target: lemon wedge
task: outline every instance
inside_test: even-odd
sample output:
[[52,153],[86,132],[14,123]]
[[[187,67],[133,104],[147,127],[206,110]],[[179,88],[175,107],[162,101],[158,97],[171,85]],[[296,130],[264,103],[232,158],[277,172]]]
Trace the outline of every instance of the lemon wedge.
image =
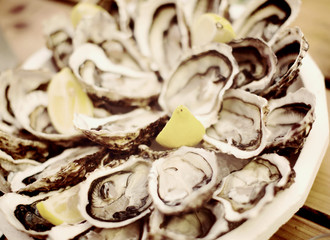
[[87,16],[91,17],[101,11],[106,11],[100,6],[92,3],[86,2],[80,2],[74,6],[71,12],[71,23],[72,23],[74,27],[76,27],[82,18]]
[[86,93],[85,93],[77,80],[69,68],[63,68],[59,73],[55,74],[51,80],[47,90],[48,96],[48,106],[47,110],[51,121],[56,130],[60,133],[67,134],[71,134],[76,132],[73,123],[73,118],[75,113],[79,113],[91,116],[93,115],[93,104]]
[[193,45],[197,46],[204,45],[211,42],[220,42],[225,43],[229,42],[234,39],[236,35],[232,27],[230,22],[225,18],[213,13],[205,13],[198,17],[194,23],[192,29],[192,41]]
[[51,223],[55,225],[59,225],[63,223],[72,224],[77,223],[85,219],[81,215],[77,207],[78,203],[78,187],[73,187],[60,193],[52,196],[45,200],[41,201],[36,204],[37,209],[42,217]]
[[202,139],[205,133],[205,129],[201,122],[197,120],[193,114],[189,111],[187,107],[180,105],[174,111],[170,119],[162,130],[156,138],[156,142],[165,147],[170,148],[177,148],[183,146],[194,146],[198,144]]

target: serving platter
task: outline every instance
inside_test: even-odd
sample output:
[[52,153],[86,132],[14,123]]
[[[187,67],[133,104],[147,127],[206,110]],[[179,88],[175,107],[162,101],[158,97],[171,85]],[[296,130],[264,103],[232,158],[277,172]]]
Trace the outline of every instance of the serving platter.
[[[276,232],[279,227],[287,222],[304,203],[307,197],[326,151],[329,140],[329,133],[328,118],[324,82],[324,78],[321,72],[311,56],[307,54],[303,61],[300,71],[300,80],[292,87],[297,88],[304,86],[316,95],[316,99],[315,114],[316,118],[311,131],[308,137],[297,161],[294,167],[296,173],[295,182],[287,189],[278,193],[272,202],[265,206],[263,210],[255,217],[247,221],[237,228],[218,239],[232,239],[230,240],[241,239],[262,240],[270,238]],[[22,64],[21,68],[26,69],[35,69],[46,68],[55,71],[54,67],[51,60],[52,54],[48,49],[44,48],[34,54]],[[1,216],[0,225],[0,231],[4,233],[8,239],[32,239],[25,234],[20,232],[10,226]]]

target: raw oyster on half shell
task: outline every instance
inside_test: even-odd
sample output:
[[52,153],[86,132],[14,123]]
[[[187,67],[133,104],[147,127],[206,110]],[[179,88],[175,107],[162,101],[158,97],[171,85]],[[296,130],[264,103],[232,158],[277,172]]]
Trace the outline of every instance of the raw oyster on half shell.
[[184,213],[179,214],[181,215],[167,215],[160,212],[159,210],[155,209],[152,213],[149,220],[149,227],[150,231],[149,236],[152,239],[196,239],[200,240],[205,239],[215,239],[217,238],[229,230],[229,226],[228,222],[224,219],[224,209],[221,203],[219,202],[210,201],[202,207],[190,212]]
[[265,126],[265,117],[268,111],[267,104],[268,104],[267,100],[254,94],[238,89],[231,89],[225,92],[222,102],[222,106],[218,116],[218,120],[210,127],[206,130],[206,134],[203,139],[207,145],[209,144],[224,153],[231,154],[239,158],[248,158],[256,156],[263,151],[266,145],[269,133]]
[[80,114],[75,116],[74,123],[75,127],[81,130],[87,137],[93,141],[103,145],[112,150],[118,152],[134,152],[140,144],[150,144],[152,138],[156,136],[166,124],[168,117],[163,111],[154,111],[140,108],[124,114],[118,114],[103,118],[93,118]]
[[285,157],[275,154],[264,154],[264,155],[256,157],[246,165],[243,169],[233,172],[224,178],[222,180],[220,187],[214,193],[213,198],[219,201],[223,204],[225,211],[225,219],[234,222],[236,222],[254,217],[261,211],[262,207],[274,198],[278,190],[285,188],[291,185],[293,177],[295,176],[294,170],[290,167],[290,163]]
[[199,48],[192,49],[191,51],[186,52],[186,55],[175,69],[171,76],[165,82],[159,99],[159,103],[163,109],[171,114],[179,104],[185,105],[206,128],[216,121],[217,115],[221,105],[221,100],[225,91],[232,86],[233,80],[238,71],[238,66],[231,52],[231,48],[227,45],[218,43],[212,43]]
[[102,228],[115,228],[125,226],[140,219],[149,213],[150,213],[151,209],[152,200],[148,192],[148,174],[152,163],[138,156],[132,155],[126,162],[119,166],[114,168],[104,167],[105,168],[100,168],[89,175],[86,181],[82,183],[79,195],[80,198],[78,207],[83,217],[93,225]]
[[233,27],[237,35],[237,38],[248,37],[260,38],[267,42],[272,43],[275,39],[278,34],[290,24],[291,24],[298,14],[300,8],[301,0],[260,0],[258,1],[253,1],[247,5],[242,17],[241,15],[237,20],[233,22]]
[[239,73],[235,76],[234,81],[232,88],[239,88],[250,92],[257,93],[263,90],[270,85],[272,79],[276,71],[277,59],[271,47],[266,43],[260,39],[256,38],[241,38],[243,39],[232,40],[229,44],[233,49],[233,54],[238,64],[239,68]]
[[182,147],[157,160],[153,164],[149,174],[149,191],[156,209],[163,213],[168,214],[175,214],[188,211],[200,207],[203,203],[209,199],[215,188],[218,183],[218,167],[216,161],[216,157],[214,153],[203,149],[188,147]]
[[94,100],[103,101],[107,103],[123,106],[137,106],[142,107],[146,106],[156,99],[160,93],[162,84],[158,79],[155,73],[152,72],[140,71],[118,64],[112,62],[106,55],[103,49],[96,45],[90,43],[86,43],[79,46],[72,54],[69,61],[69,64],[77,78],[78,78],[87,92]]

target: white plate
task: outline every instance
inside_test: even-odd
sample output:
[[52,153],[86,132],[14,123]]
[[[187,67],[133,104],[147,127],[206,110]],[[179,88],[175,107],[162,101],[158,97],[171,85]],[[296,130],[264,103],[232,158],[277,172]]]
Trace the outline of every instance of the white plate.
[[[218,239],[225,240],[263,240],[268,239],[302,207],[309,193],[327,148],[329,140],[329,131],[327,105],[324,82],[324,77],[316,64],[308,54],[303,61],[301,69],[301,76],[304,86],[316,95],[316,104],[315,111],[316,119],[299,157],[294,167],[296,174],[295,182],[286,190],[279,192],[272,202],[265,206],[261,213],[256,217],[247,221],[234,230]],[[22,65],[22,68],[27,69],[47,68],[54,70],[50,63],[51,53],[45,48],[37,52]],[[4,230],[1,223],[0,230],[7,234],[6,228]],[[7,237],[11,239],[9,235]]]

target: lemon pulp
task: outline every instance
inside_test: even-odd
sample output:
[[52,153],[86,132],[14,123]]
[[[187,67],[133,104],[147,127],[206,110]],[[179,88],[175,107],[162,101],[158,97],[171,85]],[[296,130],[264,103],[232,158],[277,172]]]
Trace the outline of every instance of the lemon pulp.
[[75,113],[81,113],[89,116],[93,116],[93,105],[87,94],[83,90],[79,83],[69,68],[63,68],[59,73],[55,74],[51,80],[47,90],[48,94],[48,106],[47,110],[51,121],[56,130],[60,133],[67,134],[71,134],[76,132],[73,123],[73,118]]
[[225,43],[229,42],[234,39],[236,35],[232,27],[230,22],[225,18],[213,13],[205,13],[198,17],[194,23],[192,29],[192,42],[194,46],[204,45],[211,42],[220,42]]
[[191,113],[187,107],[180,105],[174,111],[170,119],[162,130],[156,138],[156,142],[165,147],[170,148],[177,148],[183,146],[194,146],[198,144],[202,139],[205,133],[205,129],[201,122],[195,118],[195,116]]

